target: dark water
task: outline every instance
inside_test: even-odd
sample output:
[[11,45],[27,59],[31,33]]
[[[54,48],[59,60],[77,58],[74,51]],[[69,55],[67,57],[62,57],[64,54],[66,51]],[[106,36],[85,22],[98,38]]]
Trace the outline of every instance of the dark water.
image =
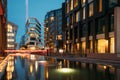
[[33,55],[30,56],[24,57],[17,56],[15,57],[11,57],[9,61],[6,69],[5,80],[120,80],[120,68],[118,67],[114,67],[110,65],[91,64],[85,63],[75,62],[71,62],[67,60],[59,60],[52,58],[47,58],[43,56]]

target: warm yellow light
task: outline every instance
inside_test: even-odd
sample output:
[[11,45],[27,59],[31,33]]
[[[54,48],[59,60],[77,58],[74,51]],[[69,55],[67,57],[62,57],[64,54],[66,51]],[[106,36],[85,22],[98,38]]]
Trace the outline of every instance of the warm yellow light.
[[33,66],[34,65],[30,64],[30,73],[34,72],[33,71]]
[[30,47],[31,50],[35,50],[37,48],[34,47]]
[[63,68],[56,70],[60,73],[72,73],[76,70],[69,68]]
[[98,42],[98,53],[106,53],[104,52],[108,50],[108,40],[103,39],[99,39]]

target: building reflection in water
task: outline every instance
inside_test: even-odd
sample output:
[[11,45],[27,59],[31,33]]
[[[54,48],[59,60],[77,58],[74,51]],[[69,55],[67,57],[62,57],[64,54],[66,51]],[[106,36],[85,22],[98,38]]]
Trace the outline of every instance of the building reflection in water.
[[15,57],[11,56],[9,59],[8,64],[6,70],[6,80],[38,80],[120,80],[120,76],[119,78],[120,72],[120,67],[116,66],[117,67],[114,67],[111,65],[94,64],[88,63],[84,63],[72,61],[66,60],[61,60],[54,58],[45,57],[43,56],[33,55],[29,57],[18,57],[20,56]]

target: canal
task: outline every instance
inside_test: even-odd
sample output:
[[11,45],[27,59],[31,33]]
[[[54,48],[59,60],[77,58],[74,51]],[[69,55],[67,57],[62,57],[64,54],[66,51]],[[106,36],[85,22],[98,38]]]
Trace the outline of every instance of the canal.
[[120,67],[111,65],[103,65],[98,63],[96,64],[85,63],[66,60],[59,59],[47,57],[42,56],[38,55],[27,55],[25,56],[10,56],[10,57],[7,64],[4,76],[2,79],[3,80],[120,80]]

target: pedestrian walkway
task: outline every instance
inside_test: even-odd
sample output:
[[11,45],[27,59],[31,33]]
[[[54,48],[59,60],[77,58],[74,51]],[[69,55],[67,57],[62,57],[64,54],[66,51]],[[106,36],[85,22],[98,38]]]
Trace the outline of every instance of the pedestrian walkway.
[[86,56],[74,55],[70,55],[68,54],[64,55],[60,55],[56,54],[58,55],[48,55],[48,57],[54,57],[58,59],[64,59],[72,61],[76,61],[88,63],[96,64],[97,63],[101,64],[105,64],[117,66],[120,66],[119,63],[120,65],[120,57],[116,57],[119,59],[114,60],[110,59],[112,60],[108,59],[103,59],[97,58],[99,59],[95,58],[91,58]]

